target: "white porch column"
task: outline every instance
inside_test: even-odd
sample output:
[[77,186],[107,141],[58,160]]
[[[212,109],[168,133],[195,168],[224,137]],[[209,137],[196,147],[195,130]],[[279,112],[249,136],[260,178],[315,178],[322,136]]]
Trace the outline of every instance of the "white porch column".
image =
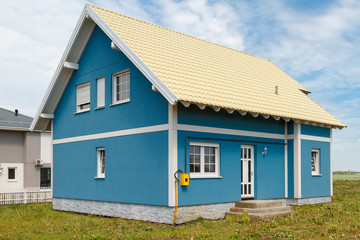
[[177,105],[172,105],[168,102],[168,120],[169,124],[168,137],[168,195],[168,206],[175,206],[175,185],[174,180],[175,182],[174,176],[175,170],[176,172],[178,168],[177,163],[178,159],[177,154],[178,154],[177,149]]
[[54,119],[50,120],[51,128],[51,141],[50,139],[51,143],[50,151],[51,159],[50,157],[51,163],[51,171],[50,169],[51,173],[51,198],[53,198],[53,177],[54,179],[53,170],[53,143],[54,139],[53,138],[53,120]]
[[301,198],[301,124],[299,123],[294,123],[294,198]]
[[330,128],[330,193],[332,197],[333,195],[333,177],[332,164],[333,160],[332,155],[332,128]]
[[288,198],[288,126],[286,120],[284,124],[285,136],[285,147],[284,151],[285,155],[284,157],[285,163],[285,198]]

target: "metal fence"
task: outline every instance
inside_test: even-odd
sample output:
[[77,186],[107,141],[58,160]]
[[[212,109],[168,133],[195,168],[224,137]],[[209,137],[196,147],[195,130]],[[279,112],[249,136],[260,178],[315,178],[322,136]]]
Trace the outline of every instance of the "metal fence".
[[0,205],[5,204],[23,204],[30,203],[47,202],[51,202],[52,200],[52,192],[50,187],[43,188],[37,187],[29,187],[31,188],[27,188],[20,190],[8,191],[4,192],[0,192]]

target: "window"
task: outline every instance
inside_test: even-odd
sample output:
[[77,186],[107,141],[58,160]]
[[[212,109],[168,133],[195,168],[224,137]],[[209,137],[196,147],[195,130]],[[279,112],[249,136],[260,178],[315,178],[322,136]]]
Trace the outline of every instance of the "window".
[[97,79],[97,108],[100,108],[105,106],[105,78],[101,78]]
[[16,168],[8,168],[8,180],[11,181],[16,181]]
[[113,75],[113,104],[118,104],[122,103],[127,102],[130,100],[130,73],[129,69],[124,71],[120,72]]
[[319,167],[319,152],[321,152],[317,149],[312,149],[311,154],[311,163],[312,175],[318,175],[320,174]]
[[219,177],[219,144],[211,143],[206,143],[190,142],[190,161],[189,163],[190,167],[190,171],[191,177]]
[[51,185],[51,169],[49,168],[41,168],[40,175],[40,187],[50,187]]
[[105,148],[97,148],[97,178],[105,178]]
[[88,83],[84,83],[77,86],[77,112],[82,112],[91,110],[90,109],[90,82],[86,82]]

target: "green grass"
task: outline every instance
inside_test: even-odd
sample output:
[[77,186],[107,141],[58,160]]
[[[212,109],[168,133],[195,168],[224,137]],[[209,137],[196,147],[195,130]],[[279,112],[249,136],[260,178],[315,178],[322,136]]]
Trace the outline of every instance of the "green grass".
[[265,220],[251,221],[245,216],[239,219],[229,218],[215,221],[200,219],[178,226],[174,226],[114,218],[55,211],[51,210],[51,204],[47,203],[20,205],[0,205],[0,239],[360,239],[360,181],[334,181],[334,195],[332,203],[294,207],[293,216]]
[[360,172],[351,172],[345,171],[341,172],[339,171],[337,172],[333,172],[333,177],[334,181],[339,180],[358,181],[360,181]]

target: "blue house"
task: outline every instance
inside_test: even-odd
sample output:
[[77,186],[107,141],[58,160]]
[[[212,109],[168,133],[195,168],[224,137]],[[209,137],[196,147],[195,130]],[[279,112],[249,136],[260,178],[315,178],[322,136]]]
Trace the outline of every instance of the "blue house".
[[[173,224],[173,210],[178,206],[176,224],[200,217],[216,219],[221,218],[236,202],[248,199],[282,199],[291,205],[313,204],[331,201],[332,192],[331,155],[332,129],[347,127],[312,100],[308,90],[268,60],[199,39],[92,5],[86,5],[31,127],[33,131],[51,130],[53,149],[53,209]],[[190,175],[189,185],[181,186],[173,176],[180,177],[179,170]]]

